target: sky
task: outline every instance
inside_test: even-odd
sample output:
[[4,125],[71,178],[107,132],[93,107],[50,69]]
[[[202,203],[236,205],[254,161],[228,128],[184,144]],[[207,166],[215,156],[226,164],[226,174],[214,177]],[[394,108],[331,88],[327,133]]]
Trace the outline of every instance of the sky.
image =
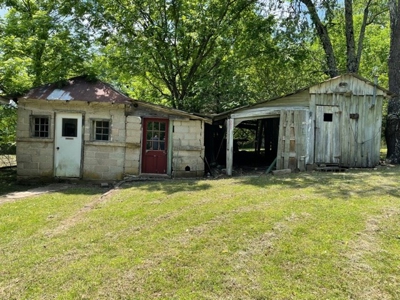
[[6,9],[0,8],[0,17],[3,17],[5,15],[6,11]]

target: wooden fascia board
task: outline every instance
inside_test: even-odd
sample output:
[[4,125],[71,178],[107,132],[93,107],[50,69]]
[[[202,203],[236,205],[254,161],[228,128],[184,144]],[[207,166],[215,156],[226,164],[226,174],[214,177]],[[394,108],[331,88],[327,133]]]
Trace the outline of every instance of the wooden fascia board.
[[181,116],[187,118],[191,120],[198,120],[203,121],[211,125],[212,121],[212,120],[189,113],[175,109],[162,106],[158,106],[153,104],[143,102],[135,100],[133,103],[137,103],[138,105],[142,105],[155,111],[161,112],[167,115],[176,115]]
[[243,119],[248,117],[252,118],[253,117],[259,117],[271,115],[280,115],[281,110],[308,110],[307,108],[303,107],[270,107],[268,108],[261,108],[245,110],[246,111],[235,113],[236,114],[231,114],[230,118],[236,119],[237,118]]

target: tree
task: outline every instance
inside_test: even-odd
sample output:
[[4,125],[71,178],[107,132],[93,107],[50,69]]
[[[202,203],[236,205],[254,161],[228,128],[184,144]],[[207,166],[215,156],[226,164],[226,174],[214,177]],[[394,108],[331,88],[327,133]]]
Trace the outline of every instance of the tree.
[[82,23],[75,17],[76,5],[80,1],[32,0],[13,0],[0,2],[0,7],[7,7],[8,11],[4,19],[0,24],[0,81],[4,89],[10,94],[17,94],[29,88],[45,83],[64,79],[71,74],[82,73],[85,63],[90,58],[87,50],[90,46]]
[[14,159],[9,154],[15,154],[16,122],[17,119],[15,107],[9,105],[5,105],[0,103],[0,167],[14,164]]
[[390,51],[388,63],[389,71],[389,90],[394,94],[389,101],[388,110],[386,129],[387,155],[387,160],[391,163],[396,164],[400,164],[400,88],[400,0],[389,0],[390,16],[390,26],[391,30],[390,39]]
[[218,74],[216,70],[220,67],[224,68],[225,63],[236,50],[236,46],[247,29],[245,19],[260,23],[263,30],[269,31],[267,27],[271,25],[271,19],[257,20],[256,5],[254,0],[194,1],[164,0],[140,1],[130,4],[124,1],[105,1],[93,3],[95,14],[91,16],[92,24],[103,31],[100,39],[107,44],[105,51],[109,54],[113,65],[117,65],[119,70],[144,78],[146,82],[164,98],[168,100],[172,107],[183,109],[191,109],[192,104],[188,102],[197,89],[196,85],[210,78],[210,74]]
[[[358,73],[359,71],[366,29],[368,25],[373,24],[380,15],[388,10],[382,5],[382,1],[374,0],[363,1],[361,2],[350,0],[344,0],[344,29],[346,49],[346,72],[353,73]],[[298,0],[306,6],[311,20],[316,30],[317,35],[320,41],[326,56],[326,62],[327,68],[326,72],[330,77],[334,77],[339,74],[339,70],[336,55],[331,37],[330,29],[339,25],[334,21],[340,19],[337,14],[342,10],[339,1],[331,0],[314,1],[310,0]],[[358,8],[362,8],[362,21],[360,25],[357,44],[355,39],[354,12],[353,8],[354,2]],[[320,15],[321,10],[325,10],[325,20],[321,20]]]

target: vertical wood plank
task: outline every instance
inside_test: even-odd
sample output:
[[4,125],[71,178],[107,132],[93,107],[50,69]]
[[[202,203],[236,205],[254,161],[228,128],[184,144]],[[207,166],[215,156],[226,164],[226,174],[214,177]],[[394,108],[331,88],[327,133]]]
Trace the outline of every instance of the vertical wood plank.
[[234,123],[234,119],[230,118],[231,119],[227,119],[227,140],[226,145],[227,143],[226,154],[226,172],[228,176],[232,176],[233,160],[233,139]]

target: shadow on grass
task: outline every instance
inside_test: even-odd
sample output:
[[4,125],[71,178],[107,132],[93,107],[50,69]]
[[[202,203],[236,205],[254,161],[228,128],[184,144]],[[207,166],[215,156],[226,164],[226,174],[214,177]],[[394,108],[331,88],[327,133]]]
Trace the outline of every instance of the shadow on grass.
[[122,189],[134,188],[138,188],[142,190],[149,192],[154,192],[161,191],[168,195],[180,192],[191,192],[202,191],[210,189],[212,185],[203,181],[202,179],[179,179],[177,180],[150,181],[142,182],[132,182],[126,183],[121,186]]
[[13,192],[24,191],[28,189],[29,187],[17,183],[16,167],[12,167],[14,168],[1,168],[0,171],[0,196],[9,193]]
[[[111,188],[103,188],[98,185],[100,184],[94,184],[82,181],[71,183],[66,182],[58,183],[61,188],[57,188],[57,182],[50,182],[33,180],[31,181],[18,182],[17,177],[16,168],[15,167],[11,168],[0,168],[0,197],[10,193],[14,193],[23,192],[34,189],[42,189],[45,191],[47,186],[50,192],[57,192],[70,195],[72,194],[76,195],[80,194],[87,195],[93,195],[106,193]],[[43,194],[43,192],[39,194]]]
[[272,185],[281,185],[283,189],[296,189],[300,194],[305,189],[311,187],[314,189],[314,193],[329,198],[341,198],[345,200],[351,197],[359,196],[360,197],[377,197],[389,195],[400,199],[400,188],[397,183],[400,175],[400,166],[387,168],[383,167],[377,170],[363,169],[350,170],[349,172],[337,173],[323,172],[301,173],[292,174],[281,176],[266,175],[254,178],[252,177],[240,179],[240,183],[254,185],[265,188]]
[[[303,189],[312,187],[314,189],[313,193],[328,198],[341,198],[345,200],[351,197],[359,196],[362,197],[377,197],[389,195],[400,199],[400,190],[397,183],[400,175],[400,166],[387,168],[382,166],[376,170],[366,169],[352,170],[342,173],[317,172],[307,173],[297,173],[281,176],[265,175],[249,177],[233,177],[233,184],[244,184],[256,186],[266,189],[269,187],[279,185],[284,189],[294,189],[301,193]],[[125,183],[120,186],[121,189],[136,188],[149,192],[156,192],[160,191],[166,194],[172,194],[180,192],[192,192],[210,190],[215,185],[208,182],[204,179],[175,179],[173,180],[151,181],[136,181]],[[16,176],[16,168],[9,169],[0,169],[0,196],[8,193],[22,191],[45,185],[45,183],[41,183],[33,185],[22,185],[17,183]],[[76,194],[93,195],[106,193],[111,188],[103,188],[96,184],[80,181],[74,183],[70,183],[68,188],[56,191],[65,194]],[[214,182],[220,179],[210,179],[210,181]]]

